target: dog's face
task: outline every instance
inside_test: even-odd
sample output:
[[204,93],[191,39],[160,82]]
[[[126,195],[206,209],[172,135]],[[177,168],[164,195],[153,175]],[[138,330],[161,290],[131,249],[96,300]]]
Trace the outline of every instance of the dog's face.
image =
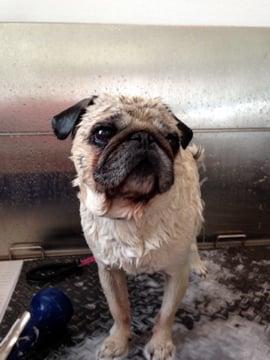
[[156,195],[167,192],[174,183],[174,165],[175,159],[179,154],[180,148],[186,148],[192,137],[192,131],[172,114],[169,108],[157,99],[148,100],[136,97],[113,96],[104,95],[83,100],[72,107],[55,116],[52,121],[54,132],[59,139],[65,139],[69,134],[73,135],[72,157],[78,176],[75,183],[81,187],[81,198],[95,214],[120,217],[130,217],[136,213],[141,213],[142,208]]

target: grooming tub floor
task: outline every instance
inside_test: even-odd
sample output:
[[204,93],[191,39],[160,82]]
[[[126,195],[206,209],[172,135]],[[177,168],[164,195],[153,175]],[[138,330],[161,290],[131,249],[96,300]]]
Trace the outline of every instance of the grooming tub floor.
[[[176,359],[187,360],[265,360],[270,358],[270,247],[256,247],[252,248],[236,248],[202,251],[202,257],[208,268],[208,273],[205,279],[193,274],[191,275],[189,288],[184,299],[180,305],[176,315],[173,334],[177,352]],[[64,291],[72,300],[75,311],[67,332],[45,346],[35,349],[28,355],[27,359],[32,360],[46,359],[85,360],[94,360],[96,350],[112,325],[112,320],[103,294],[99,284],[96,265],[91,265],[85,268],[80,276],[75,275],[53,284],[47,284],[42,287],[54,286]],[[136,277],[129,277],[128,283],[132,312],[132,337],[128,359],[143,359],[142,348],[150,337],[154,319],[160,306],[163,292],[162,288],[163,280],[162,275],[156,274],[151,276],[145,275],[140,275]],[[25,277],[27,271],[34,266],[51,262],[71,261],[73,257],[24,262],[19,280],[0,328],[0,338],[5,335],[15,320],[29,307],[29,303],[34,293],[41,289],[41,286],[27,284]]]

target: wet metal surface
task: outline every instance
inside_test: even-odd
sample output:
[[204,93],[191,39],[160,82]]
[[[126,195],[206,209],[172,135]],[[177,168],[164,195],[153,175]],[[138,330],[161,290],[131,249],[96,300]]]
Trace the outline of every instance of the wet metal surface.
[[65,24],[0,24],[0,33],[1,94],[0,106],[1,116],[0,131],[50,131],[49,118],[68,104],[95,93],[103,92],[160,96],[172,106],[177,114],[196,128],[269,127],[270,37],[270,29],[144,26]]
[[206,133],[196,134],[196,138],[205,148],[206,154],[205,171],[201,171],[203,181],[202,190],[203,198],[205,201],[205,214],[206,222],[205,226],[206,236],[210,237],[219,234],[240,233],[245,234],[249,237],[253,237],[257,235],[262,237],[270,234],[270,201],[268,196],[270,187],[270,132],[260,133],[252,132],[228,133]]
[[206,147],[206,172],[202,171],[202,177],[207,178],[203,185],[203,194],[206,204],[206,216],[205,237],[209,239],[223,233],[243,233],[249,236],[263,237],[270,235],[270,204],[269,200],[270,170],[270,29],[210,28],[192,28],[148,26],[49,24],[0,24],[0,62],[1,66],[0,117],[0,256],[7,255],[10,244],[17,242],[40,242],[46,248],[85,246],[81,234],[76,190],[71,187],[70,182],[74,176],[73,166],[69,159],[71,141],[61,142],[52,137],[49,118],[56,113],[81,98],[99,92],[134,94],[151,97],[160,95],[173,108],[179,117],[196,129],[194,141]]
[[[71,186],[71,181],[75,175],[72,164],[68,159],[70,143],[56,141],[52,136],[24,137],[5,137],[0,143],[0,151],[2,155],[2,174],[0,178],[0,196],[1,200],[0,215],[1,240],[0,245],[0,254],[7,253],[8,244],[19,242],[41,242],[46,249],[85,246],[81,233],[79,215],[79,203],[76,197],[76,189]],[[270,234],[270,204],[268,195],[270,183],[270,168],[269,153],[270,133],[196,133],[194,141],[205,146],[206,152],[205,170],[201,169],[203,197],[206,203],[205,210],[206,222],[204,232],[206,239],[210,239],[224,233],[243,233],[250,237],[263,237]]]

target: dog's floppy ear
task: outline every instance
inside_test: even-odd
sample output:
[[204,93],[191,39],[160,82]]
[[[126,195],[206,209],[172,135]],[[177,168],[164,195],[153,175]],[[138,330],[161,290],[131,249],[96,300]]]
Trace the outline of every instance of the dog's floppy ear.
[[92,96],[94,97],[84,99],[53,117],[52,122],[52,126],[54,133],[58,139],[63,140],[67,138],[69,134],[74,132],[76,126],[81,120],[82,115],[84,114],[88,106],[94,104],[94,100],[97,96]]
[[174,117],[177,122],[177,126],[179,130],[180,130],[182,134],[180,138],[180,141],[181,145],[183,148],[184,149],[186,148],[192,139],[193,137],[193,131],[185,124],[175,116]]

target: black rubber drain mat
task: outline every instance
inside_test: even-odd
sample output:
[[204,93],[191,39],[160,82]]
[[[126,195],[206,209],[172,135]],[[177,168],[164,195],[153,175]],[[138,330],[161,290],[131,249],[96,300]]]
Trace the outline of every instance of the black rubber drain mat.
[[[208,273],[205,279],[192,274],[188,291],[177,312],[174,327],[174,339],[177,350],[177,359],[186,360],[265,360],[270,358],[270,248],[234,248],[223,250],[203,251],[202,256],[208,267]],[[67,332],[54,341],[41,348],[35,349],[26,358],[36,360],[42,359],[89,360],[95,359],[96,350],[112,325],[112,320],[104,297],[99,284],[96,265],[87,266],[81,275],[67,278],[55,284],[47,284],[43,287],[53,286],[63,290],[72,300],[75,312]],[[132,329],[133,337],[130,344],[130,352],[127,359],[143,359],[142,350],[150,336],[154,320],[160,306],[163,292],[162,286],[164,278],[159,273],[151,276],[143,275],[128,278],[128,283],[132,312]],[[50,259],[25,262],[21,275],[0,329],[0,338],[5,335],[15,320],[26,310],[33,295],[40,287],[27,284],[25,277],[26,271],[35,266],[53,261]],[[64,258],[54,258],[55,262],[62,262]],[[74,258],[70,257],[64,260],[69,261]]]

